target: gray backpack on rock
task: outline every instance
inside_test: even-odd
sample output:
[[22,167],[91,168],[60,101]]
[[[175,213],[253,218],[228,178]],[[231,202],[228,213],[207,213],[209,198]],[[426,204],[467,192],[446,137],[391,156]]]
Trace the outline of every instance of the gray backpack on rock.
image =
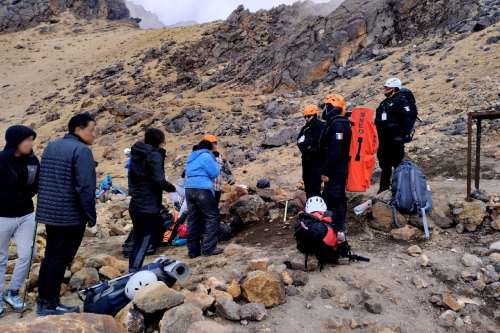
[[420,168],[410,161],[405,160],[395,169],[392,181],[392,195],[391,204],[393,211],[393,221],[395,225],[399,227],[397,221],[396,210],[404,215],[418,215],[422,218],[422,222],[426,237],[429,238],[429,232],[426,214],[432,210],[432,193],[424,175]]

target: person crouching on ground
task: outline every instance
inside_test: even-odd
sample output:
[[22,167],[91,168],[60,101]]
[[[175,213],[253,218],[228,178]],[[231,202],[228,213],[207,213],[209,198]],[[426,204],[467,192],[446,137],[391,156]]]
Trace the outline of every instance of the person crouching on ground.
[[213,182],[220,174],[220,167],[213,153],[213,144],[209,141],[203,140],[193,148],[193,151],[188,158],[185,172],[186,178],[185,182],[186,196],[188,207],[188,251],[191,258],[197,257],[203,254],[207,256],[220,254],[224,251],[217,247],[219,228],[219,211],[217,202],[215,196]]
[[72,312],[80,312],[79,307],[70,307],[60,303],[60,290],[66,269],[74,259],[83,238],[86,226],[93,227],[96,223],[96,164],[89,146],[93,144],[96,123],[93,117],[88,113],[82,113],[71,118],[68,125],[69,133],[62,138],[49,143],[42,156],[36,217],[38,222],[45,224],[47,237],[45,255],[40,268],[38,284],[38,296],[37,315],[57,315]]
[[[37,134],[27,126],[17,125],[8,128],[5,135],[6,145],[4,149],[0,154],[0,275],[0,295],[2,294],[9,252],[9,241],[13,238],[15,242],[18,257],[8,289],[0,300],[0,316],[5,314],[3,300],[16,311],[23,311],[24,307],[23,300],[19,294],[20,290],[29,270],[32,247],[36,225],[35,220],[34,207],[32,199],[37,192],[39,169],[39,161],[33,153],[33,142]],[[32,251],[37,251],[35,246]]]
[[235,179],[232,173],[230,164],[219,151],[217,137],[210,134],[206,134],[203,139],[212,143],[213,151],[214,156],[215,156],[220,168],[220,175],[215,179],[214,183],[214,187],[215,197],[218,205],[219,205],[226,181],[230,185],[235,185]]
[[133,224],[133,245],[132,252],[129,259],[129,272],[136,272],[141,268],[149,246],[156,243],[155,240],[161,236],[162,225],[164,221],[162,217],[161,212],[164,208],[162,203],[163,191],[172,193],[176,191],[176,187],[165,179],[164,163],[166,152],[163,148],[165,141],[165,135],[160,129],[151,128],[145,131],[145,139],[134,144],[131,150],[131,154],[129,176],[129,194],[131,198],[129,209],[130,214]]

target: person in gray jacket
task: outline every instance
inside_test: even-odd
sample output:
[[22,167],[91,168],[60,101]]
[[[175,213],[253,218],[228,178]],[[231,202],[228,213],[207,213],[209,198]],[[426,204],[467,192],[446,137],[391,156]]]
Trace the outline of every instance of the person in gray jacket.
[[61,285],[66,268],[74,259],[82,240],[86,226],[93,227],[96,223],[95,193],[96,187],[96,164],[89,146],[93,144],[96,122],[89,113],[82,113],[71,118],[68,125],[69,133],[62,138],[49,143],[42,156],[39,180],[39,188],[36,217],[37,221],[46,225],[47,241],[44,258],[41,264],[39,275],[38,287],[37,314],[42,315],[55,315],[70,312],[79,312],[79,307],[71,307],[61,304],[59,298]]

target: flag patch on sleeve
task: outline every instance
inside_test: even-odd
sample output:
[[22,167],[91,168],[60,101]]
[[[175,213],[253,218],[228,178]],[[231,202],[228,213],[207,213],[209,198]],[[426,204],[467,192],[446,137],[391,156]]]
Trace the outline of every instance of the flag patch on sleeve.
[[336,133],[336,140],[343,140],[344,138],[344,137],[343,133]]

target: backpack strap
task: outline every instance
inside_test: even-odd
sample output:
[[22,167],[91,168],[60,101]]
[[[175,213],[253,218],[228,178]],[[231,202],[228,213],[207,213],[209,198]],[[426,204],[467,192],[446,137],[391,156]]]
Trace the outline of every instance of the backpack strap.
[[401,228],[402,227],[399,223],[397,217],[397,211],[395,206],[392,202],[391,204],[392,212],[392,221],[393,227],[397,228]]
[[411,187],[413,199],[417,207],[417,212],[421,212],[422,214],[422,223],[424,228],[425,238],[428,239],[430,238],[429,227],[428,228],[427,218],[425,210],[427,205],[425,207],[421,207],[420,202],[420,198],[419,200],[416,185],[416,177],[415,170],[413,167],[410,174],[411,180]]
[[428,239],[430,238],[429,226],[428,225],[426,213],[426,208],[421,208],[422,216],[422,220],[424,228],[425,238]]

